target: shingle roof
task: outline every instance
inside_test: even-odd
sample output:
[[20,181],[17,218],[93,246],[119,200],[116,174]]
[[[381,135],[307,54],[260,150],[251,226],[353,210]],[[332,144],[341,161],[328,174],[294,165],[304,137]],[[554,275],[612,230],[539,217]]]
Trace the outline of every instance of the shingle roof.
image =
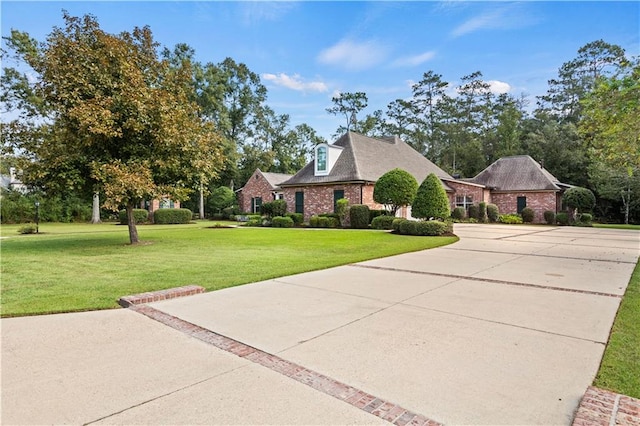
[[372,138],[353,132],[348,132],[333,144],[344,148],[333,168],[327,176],[314,176],[314,159],[290,179],[282,183],[281,186],[296,186],[300,185],[358,181],[375,182],[385,173],[393,169],[398,168],[405,170],[414,176],[419,183],[423,181],[429,173],[433,173],[440,178],[453,180],[452,177],[407,144],[397,137],[381,138]]
[[562,183],[538,163],[531,157],[527,155],[520,155],[500,158],[485,169],[472,179],[467,180],[471,182],[484,185],[498,191],[518,191],[551,190],[557,191],[570,186]]
[[263,172],[261,171],[262,174],[267,181],[272,187],[272,188],[277,189],[280,185],[283,182],[291,178],[294,175],[288,174],[277,173]]

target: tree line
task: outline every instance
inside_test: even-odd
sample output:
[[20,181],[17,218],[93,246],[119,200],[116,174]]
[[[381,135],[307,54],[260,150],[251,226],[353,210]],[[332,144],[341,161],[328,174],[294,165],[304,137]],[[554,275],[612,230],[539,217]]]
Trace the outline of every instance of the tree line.
[[[256,73],[229,57],[218,64],[196,62],[194,49],[183,43],[169,49],[157,45],[148,26],[117,34],[105,33],[94,16],[74,17],[63,12],[64,26],[55,27],[44,42],[15,29],[5,40],[0,100],[3,109],[2,132],[2,166],[13,165],[23,171],[23,182],[47,195],[73,193],[88,199],[99,194],[107,207],[132,209],[141,200],[167,195],[194,205],[218,186],[241,187],[257,167],[270,172],[295,173],[309,160],[314,146],[324,141],[309,124],[292,125],[288,114],[277,114],[267,103],[267,90]],[[364,92],[344,93],[334,99],[328,113],[345,117],[345,125],[335,130],[337,135],[348,129],[372,136],[396,134],[445,170],[470,178],[500,156],[528,153],[562,181],[594,189],[599,198],[599,216],[619,219],[620,207],[626,207],[628,220],[640,222],[640,188],[638,173],[638,60],[626,58],[623,48],[599,40],[581,47],[576,58],[564,64],[533,112],[528,114],[525,98],[493,93],[479,71],[464,77],[455,89],[434,71],[425,72],[421,80],[413,86],[411,98],[392,101],[385,112],[378,110],[359,118],[369,102]],[[135,226],[130,226],[131,242],[137,241]]]

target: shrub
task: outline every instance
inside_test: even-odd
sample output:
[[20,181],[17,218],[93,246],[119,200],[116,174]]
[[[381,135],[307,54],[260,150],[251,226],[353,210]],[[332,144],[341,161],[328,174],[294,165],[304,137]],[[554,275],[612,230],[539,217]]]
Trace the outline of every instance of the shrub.
[[421,184],[418,190],[412,205],[412,216],[418,218],[431,219],[429,218],[444,219],[450,217],[450,211],[449,200],[443,185],[439,178],[435,174],[430,173]]
[[346,220],[349,214],[349,199],[343,198],[336,201],[336,214],[338,218],[340,226],[345,227],[346,225]]
[[494,223],[498,222],[499,218],[499,210],[496,204],[487,204],[487,216],[488,220],[490,223]]
[[225,219],[230,219],[230,221],[232,217],[241,213],[239,207],[236,205],[222,209],[222,217]]
[[582,213],[579,219],[581,223],[588,223],[592,222],[593,217],[591,214],[587,213]]
[[154,212],[153,216],[153,220],[155,224],[185,224],[190,222],[192,218],[192,214],[191,210],[182,208],[172,208],[167,209],[159,209]]
[[275,228],[289,228],[294,226],[294,222],[292,218],[288,217],[277,216],[272,219],[272,226]]
[[449,226],[446,222],[435,221],[422,221],[418,222],[416,227],[417,233],[416,235],[427,236],[438,236],[442,235],[448,231]]
[[263,222],[261,218],[257,219],[253,218],[245,222],[245,226],[252,227],[261,227],[263,224]]
[[285,200],[277,200],[261,204],[261,213],[269,218],[280,216],[286,216],[286,210],[287,206]]
[[351,206],[349,213],[350,215],[350,220],[351,228],[358,229],[364,229],[368,228],[369,224],[369,214],[370,210],[368,206],[360,204],[356,204]]
[[469,219],[474,219],[477,221],[479,217],[479,206],[477,205],[470,205],[468,208],[468,215]]
[[37,232],[37,228],[36,225],[31,224],[27,224],[19,228],[18,231],[21,234],[34,234]]
[[478,205],[478,221],[481,223],[486,223],[487,221],[487,204],[484,202],[480,202]]
[[516,214],[505,214],[499,216],[499,221],[500,223],[511,224],[521,224],[524,222],[523,221],[522,217]]
[[380,177],[377,181],[374,188],[373,197],[374,201],[380,204],[387,206],[388,209],[394,216],[398,208],[411,204],[414,200],[418,188],[418,184],[415,178],[411,174],[404,170],[397,168],[387,172]]
[[317,228],[318,226],[319,216],[315,215],[314,215],[310,217],[309,224],[310,227]]
[[369,214],[369,223],[373,223],[371,222],[377,217],[384,215],[390,215],[388,211],[383,209],[382,210],[374,209],[370,209]]
[[577,209],[578,212],[590,212],[595,205],[596,200],[593,192],[586,188],[577,187],[573,187],[564,192],[563,199],[564,203],[571,209]]
[[291,218],[295,226],[296,225],[301,225],[304,221],[304,215],[301,213],[287,213],[286,216]]
[[534,210],[528,207],[525,207],[521,212],[521,216],[524,223],[532,223],[534,219],[535,215],[535,214]]
[[236,196],[233,190],[228,187],[224,186],[220,186],[212,191],[207,200],[207,207],[210,212],[217,213],[221,213],[224,209],[232,207],[236,202]]
[[402,222],[401,222],[399,227],[400,233],[400,234],[405,235],[417,235],[417,226],[418,222],[416,221],[410,220],[406,220]]
[[466,212],[464,208],[462,207],[455,207],[451,214],[451,218],[457,220],[462,220],[465,218],[466,214]]
[[563,225],[565,226],[569,224],[569,217],[568,213],[564,212],[558,212],[556,216],[556,220],[558,224]]
[[393,232],[400,233],[400,227],[403,222],[407,221],[407,219],[403,218],[395,218],[392,222],[392,228]]
[[371,223],[371,227],[374,229],[384,230],[388,230],[392,229],[392,224],[396,218],[392,216],[385,215],[381,215],[374,218]]
[[[149,217],[149,212],[144,209],[133,209],[134,220],[135,224],[139,224],[147,222]],[[127,225],[128,223],[126,210],[120,210],[119,213],[119,222],[123,225]]]
[[553,211],[548,210],[544,212],[544,218],[546,223],[550,225],[552,225],[556,223],[556,213]]

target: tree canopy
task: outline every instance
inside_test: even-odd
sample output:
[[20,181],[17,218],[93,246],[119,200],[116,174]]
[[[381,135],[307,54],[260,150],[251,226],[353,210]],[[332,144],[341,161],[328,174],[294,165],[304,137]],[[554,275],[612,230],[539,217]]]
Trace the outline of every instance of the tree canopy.
[[410,205],[414,199],[418,188],[418,184],[416,180],[411,174],[404,170],[396,168],[382,175],[377,181],[374,187],[373,200],[381,205],[382,203],[393,216],[401,206]]

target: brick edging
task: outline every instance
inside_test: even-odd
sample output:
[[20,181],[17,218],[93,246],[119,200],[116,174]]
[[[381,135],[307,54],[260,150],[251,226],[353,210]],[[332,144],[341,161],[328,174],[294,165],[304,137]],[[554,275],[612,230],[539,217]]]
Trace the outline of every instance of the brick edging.
[[640,425],[640,399],[634,398],[591,386],[587,390],[582,398],[573,422],[573,426],[635,426]]
[[333,397],[398,426],[441,426],[441,424],[426,417],[403,408],[398,405],[289,361],[214,332],[156,309],[145,304],[146,303],[204,292],[203,287],[193,286],[187,286],[158,292],[127,296],[120,298],[119,303],[123,306],[222,350],[261,365],[323,393]]
[[205,292],[205,288],[197,285],[189,285],[186,286],[157,291],[125,296],[121,297],[118,301],[119,305],[125,308],[135,305],[154,302],[198,294]]

